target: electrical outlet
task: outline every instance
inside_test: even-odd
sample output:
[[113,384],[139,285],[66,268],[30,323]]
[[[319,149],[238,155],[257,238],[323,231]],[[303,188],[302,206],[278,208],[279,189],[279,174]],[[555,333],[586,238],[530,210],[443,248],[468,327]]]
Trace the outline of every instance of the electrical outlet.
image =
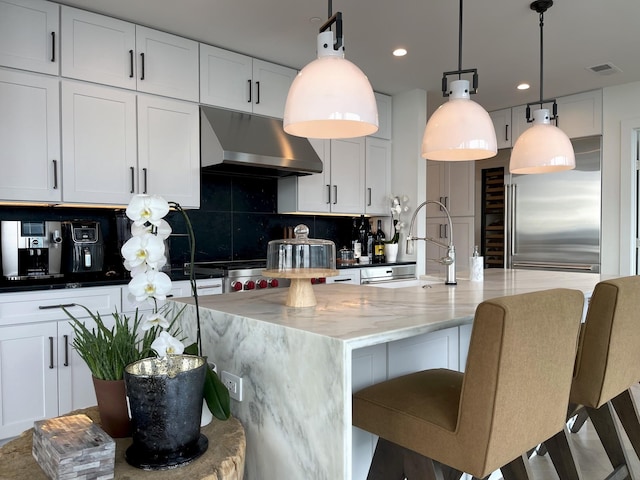
[[230,393],[230,397],[238,401],[242,401],[243,395],[243,380],[242,378],[225,371],[222,371],[221,375],[221,379],[222,383],[226,386]]

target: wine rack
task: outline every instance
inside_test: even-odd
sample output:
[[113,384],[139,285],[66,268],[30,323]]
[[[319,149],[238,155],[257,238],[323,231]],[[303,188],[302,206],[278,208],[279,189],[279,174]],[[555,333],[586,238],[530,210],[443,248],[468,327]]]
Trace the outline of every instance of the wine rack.
[[486,268],[504,268],[505,264],[504,260],[505,238],[505,200],[504,167],[497,167],[482,170],[481,246]]

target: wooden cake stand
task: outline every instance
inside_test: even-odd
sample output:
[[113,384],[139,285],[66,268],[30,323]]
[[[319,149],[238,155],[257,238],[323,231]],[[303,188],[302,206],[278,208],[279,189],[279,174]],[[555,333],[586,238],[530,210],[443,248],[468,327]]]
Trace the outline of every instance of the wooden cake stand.
[[329,277],[338,275],[339,271],[331,269],[307,268],[309,269],[273,270],[265,270],[261,273],[267,277],[291,279],[291,283],[285,304],[286,306],[299,308],[315,306],[317,303],[311,282],[311,278]]

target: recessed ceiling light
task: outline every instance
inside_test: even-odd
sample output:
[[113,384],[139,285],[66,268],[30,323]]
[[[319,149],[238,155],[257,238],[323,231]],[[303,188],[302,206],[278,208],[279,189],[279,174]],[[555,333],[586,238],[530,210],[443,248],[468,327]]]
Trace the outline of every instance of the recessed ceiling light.
[[527,83],[522,83],[518,85],[517,84],[517,89],[520,90],[526,90],[530,88],[530,85]]
[[399,57],[404,56],[407,54],[407,50],[403,48],[398,48],[393,51],[393,55]]
[[311,17],[310,19],[309,17],[309,22],[313,24],[317,24],[323,21],[322,20],[320,17]]

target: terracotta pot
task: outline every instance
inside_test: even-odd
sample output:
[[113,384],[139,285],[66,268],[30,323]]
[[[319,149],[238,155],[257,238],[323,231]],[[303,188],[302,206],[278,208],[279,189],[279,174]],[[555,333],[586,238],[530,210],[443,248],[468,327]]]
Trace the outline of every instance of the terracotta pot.
[[128,412],[124,380],[104,380],[93,377],[93,382],[97,400],[101,421],[101,428],[109,435],[114,438],[131,437],[131,426]]

